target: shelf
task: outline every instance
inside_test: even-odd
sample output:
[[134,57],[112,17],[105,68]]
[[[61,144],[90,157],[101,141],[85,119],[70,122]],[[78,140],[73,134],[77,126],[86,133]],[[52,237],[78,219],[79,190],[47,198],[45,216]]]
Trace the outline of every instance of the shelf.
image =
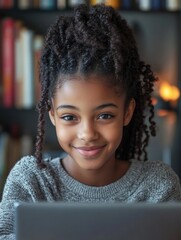
[[[50,13],[62,13],[71,14],[74,8],[72,8],[68,7],[70,8],[59,9],[55,8],[51,9],[40,9],[36,8],[22,9],[15,8],[11,9],[0,9],[0,12],[1,16],[6,15],[12,15],[22,13],[28,13],[26,14],[33,13],[43,14]],[[121,8],[116,10],[120,11],[129,12],[146,13],[180,13],[181,10],[173,10],[161,9],[145,10],[141,10],[136,8],[132,9],[123,9]]]
[[3,130],[6,130],[8,133],[11,128],[12,124],[16,124],[22,128],[22,132],[26,132],[35,135],[36,131],[36,127],[38,114],[35,110],[36,109],[24,109],[8,108],[4,108],[0,107],[1,116],[0,121],[0,125],[4,126],[3,127]]

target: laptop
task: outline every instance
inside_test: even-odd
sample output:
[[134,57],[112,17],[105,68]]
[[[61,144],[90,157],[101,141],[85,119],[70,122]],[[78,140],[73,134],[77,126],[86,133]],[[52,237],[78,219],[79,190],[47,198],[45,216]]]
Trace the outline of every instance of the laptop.
[[17,203],[15,206],[15,228],[16,240],[134,240],[181,240],[181,203],[159,203],[155,204],[145,203],[128,204],[116,203],[77,203],[55,202],[51,203],[43,202],[37,203]]

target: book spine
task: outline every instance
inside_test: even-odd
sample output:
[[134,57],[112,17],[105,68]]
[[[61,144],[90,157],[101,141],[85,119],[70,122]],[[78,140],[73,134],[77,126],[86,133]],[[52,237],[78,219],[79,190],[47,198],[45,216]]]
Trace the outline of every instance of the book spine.
[[2,96],[3,92],[3,88],[2,75],[2,21],[0,18],[0,105],[2,105],[3,100]]
[[90,0],[90,5],[103,4],[105,3],[105,0]]
[[34,71],[35,87],[35,99],[36,103],[37,103],[40,97],[40,89],[41,85],[40,87],[39,74],[39,63],[40,59],[41,51],[43,44],[43,36],[39,35],[36,35],[34,39]]
[[40,8],[45,9],[52,9],[56,7],[56,1],[54,0],[40,0]]
[[147,11],[151,10],[151,0],[139,0],[138,3],[138,8],[142,11]]
[[166,0],[166,9],[169,11],[175,11],[180,10],[180,0]]
[[36,9],[40,7],[40,0],[33,0],[33,5],[32,3],[33,7],[34,8]]
[[21,30],[21,44],[22,48],[23,70],[23,84],[22,89],[23,107],[25,108],[29,108],[33,107],[35,102],[34,99],[34,74],[33,65],[34,67],[33,58],[33,32],[30,30],[25,28]]
[[22,157],[20,153],[21,153],[21,146],[20,142],[21,132],[19,124],[15,123],[13,123],[9,125],[8,133],[9,139],[7,147],[7,151],[6,166],[7,166],[6,169],[7,170],[6,175],[7,176],[12,168],[18,160]]
[[121,9],[127,10],[131,10],[133,6],[132,5],[132,0],[122,0],[121,5]]
[[105,5],[111,6],[116,9],[120,9],[121,5],[121,0],[105,0]]
[[154,10],[152,11],[157,10],[161,10],[161,0],[157,1],[159,0],[152,0],[151,3],[151,10]]
[[10,18],[8,18],[3,20],[2,25],[2,72],[3,92],[3,103],[4,107],[12,107],[14,103],[14,20]]
[[17,108],[21,108],[23,107],[22,96],[23,77],[23,68],[22,70],[23,62],[22,50],[21,41],[21,30],[23,27],[23,26],[22,22],[18,21],[16,21],[15,26],[15,105]]
[[0,0],[0,8],[5,9],[13,8],[14,6],[14,0]]
[[86,0],[68,0],[68,7],[70,7],[71,8],[76,6],[80,4],[85,4],[86,2]]
[[65,9],[66,7],[66,0],[57,0],[57,9]]
[[21,151],[20,155],[23,156],[30,155],[32,154],[33,144],[33,140],[31,136],[27,134],[25,134],[21,137],[20,141],[21,147]]
[[4,186],[5,178],[6,180],[7,170],[7,154],[8,150],[9,136],[7,133],[2,132],[1,134],[0,132],[0,160],[1,158],[0,163],[0,196],[1,194]]
[[23,10],[24,9],[28,9],[32,7],[32,2],[29,0],[18,0],[18,8]]

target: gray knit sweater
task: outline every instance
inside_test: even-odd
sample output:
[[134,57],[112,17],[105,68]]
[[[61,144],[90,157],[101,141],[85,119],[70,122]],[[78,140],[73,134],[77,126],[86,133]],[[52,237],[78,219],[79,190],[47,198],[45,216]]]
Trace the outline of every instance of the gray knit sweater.
[[67,174],[61,164],[61,160],[57,158],[52,160],[47,160],[47,168],[41,170],[37,168],[36,162],[34,157],[28,156],[21,159],[15,166],[10,173],[7,179],[4,190],[2,200],[0,204],[0,240],[14,240],[13,227],[14,219],[13,215],[14,211],[14,202],[19,201],[32,201],[34,202],[42,200],[49,201],[62,201],[60,200],[79,202],[126,202],[132,203],[142,201],[157,203],[157,202],[172,201],[181,201],[181,192],[179,179],[170,167],[161,162],[156,161],[152,162],[141,162],[133,160],[127,173],[121,178],[115,182],[106,186],[100,187],[94,187],[85,185],[77,181]]

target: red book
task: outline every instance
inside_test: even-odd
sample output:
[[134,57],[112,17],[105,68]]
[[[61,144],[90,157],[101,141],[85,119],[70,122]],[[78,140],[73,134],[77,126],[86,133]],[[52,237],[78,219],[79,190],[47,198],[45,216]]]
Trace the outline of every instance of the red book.
[[14,87],[15,89],[14,104],[16,108],[22,108],[23,106],[23,98],[22,100],[23,93],[23,89],[22,91],[23,85],[23,68],[24,70],[22,51],[21,36],[21,32],[23,27],[23,23],[19,20],[16,20],[15,25],[15,41],[14,45],[15,59],[15,66],[14,83],[15,81]]
[[2,21],[0,18],[0,106],[2,106],[2,93],[3,89],[2,78]]
[[3,103],[4,107],[12,107],[14,104],[14,28],[15,22],[12,18],[7,18],[3,20],[2,25],[2,73],[3,93]]
[[0,0],[0,8],[4,9],[9,8],[13,8],[14,6],[14,0]]

